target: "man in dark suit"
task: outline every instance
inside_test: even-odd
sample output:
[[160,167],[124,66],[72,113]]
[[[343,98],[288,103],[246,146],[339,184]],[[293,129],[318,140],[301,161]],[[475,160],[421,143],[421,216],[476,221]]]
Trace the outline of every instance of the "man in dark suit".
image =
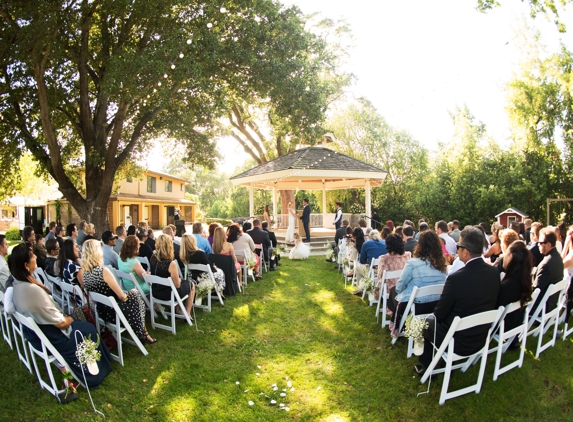
[[338,202],[336,204],[337,210],[336,208],[335,218],[333,223],[335,226],[335,230],[336,230],[340,229],[342,220],[342,213],[341,204],[342,203]]
[[[276,237],[275,233],[269,230],[268,227],[268,222],[264,221],[263,223],[262,221],[262,227],[263,231],[267,232],[271,243],[272,249],[276,249],[278,243]],[[279,256],[278,253],[275,256],[275,265],[277,266],[281,266],[280,262],[280,254]]]
[[532,243],[529,247],[529,249],[532,254],[534,258],[534,267],[540,266],[539,265],[545,256],[540,252],[538,244],[539,236],[541,230],[543,226],[540,222],[536,222],[531,225],[530,236]]
[[303,224],[306,236],[306,238],[302,241],[305,242],[310,242],[310,231],[309,227],[311,210],[310,209],[309,202],[307,198],[303,199],[303,206],[304,204],[303,212],[302,216],[300,218]]
[[[541,253],[544,257],[538,266],[533,284],[535,288],[539,288],[540,292],[531,312],[534,312],[550,285],[556,284],[562,280],[564,276],[564,266],[561,256],[555,247],[557,238],[553,228],[548,227],[541,230],[537,244]],[[551,311],[556,307],[558,296],[559,295],[555,294],[547,300],[546,307],[546,311]]]
[[405,226],[402,233],[405,243],[404,247],[405,251],[409,251],[413,256],[413,252],[418,243],[418,241],[414,239],[414,231],[412,227],[410,226]]
[[[268,233],[261,229],[261,222],[258,218],[253,221],[253,228],[247,232],[251,237],[256,245],[261,245],[263,250],[263,255],[264,259],[270,263],[270,271],[274,271],[278,270],[274,266],[274,261],[270,260],[271,244],[270,238]],[[259,249],[255,249],[256,253],[259,253]]]
[[[333,257],[329,259],[326,259],[327,262],[337,262],[337,259],[339,251],[338,244],[339,246],[339,241],[343,239],[345,237],[346,233],[346,229],[349,223],[350,222],[346,219],[342,221],[342,226],[336,230],[335,235],[334,242],[332,242],[333,253]],[[336,268],[338,267],[337,265]]]
[[[434,310],[435,319],[429,319],[430,328],[424,332],[424,351],[419,360],[422,365],[416,365],[416,372],[422,375],[426,367],[432,362],[432,344],[435,330],[435,344],[439,347],[456,316],[462,318],[487,311],[494,310],[500,287],[499,271],[485,262],[481,256],[483,252],[483,233],[478,228],[470,227],[463,230],[460,234],[460,243],[457,248],[458,256],[465,264],[463,268],[448,276],[441,296]],[[455,352],[462,355],[474,353],[484,345],[490,325],[486,324],[456,333],[455,337]]]

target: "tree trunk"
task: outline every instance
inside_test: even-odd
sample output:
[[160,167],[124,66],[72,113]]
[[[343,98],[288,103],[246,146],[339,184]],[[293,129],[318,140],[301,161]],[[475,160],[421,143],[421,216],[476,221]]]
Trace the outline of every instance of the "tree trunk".
[[[279,190],[280,197],[281,201],[281,214],[285,215],[287,218],[283,218],[281,228],[285,228],[288,226],[288,203],[291,202],[294,204],[295,199],[293,190]],[[295,208],[296,210],[296,203]]]

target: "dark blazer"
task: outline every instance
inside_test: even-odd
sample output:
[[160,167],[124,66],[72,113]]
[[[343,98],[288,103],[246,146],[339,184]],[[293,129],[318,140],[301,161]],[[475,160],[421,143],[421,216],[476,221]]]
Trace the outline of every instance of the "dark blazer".
[[303,210],[303,213],[301,217],[299,218],[303,221],[301,222],[308,224],[310,221],[310,213],[311,215],[310,205],[306,205]]
[[[500,287],[499,273],[497,269],[487,264],[479,257],[469,262],[461,269],[447,277],[442,294],[435,308],[434,313],[436,320],[436,341],[440,344],[456,316],[462,318],[479,313],[496,309],[496,304]],[[483,346],[490,325],[483,325],[459,332],[455,335],[455,353],[470,354],[475,352]]]
[[269,235],[269,237],[271,244],[272,247],[275,248],[277,247],[277,241],[275,233],[267,229],[263,230]]
[[338,242],[342,239],[343,239],[346,233],[346,230],[347,226],[342,226],[336,230],[334,241],[335,242],[335,246],[338,246]]
[[[149,261],[153,255],[153,252],[149,246],[144,243],[140,244],[138,256],[141,257],[147,257]],[[150,270],[148,269],[146,264],[142,264],[143,269],[147,271]]]
[[269,261],[269,249],[271,246],[271,242],[268,233],[259,227],[255,227],[247,232],[252,238],[254,243],[262,245],[264,257],[266,261]]
[[[540,293],[531,311],[534,312],[550,285],[560,282],[564,276],[564,268],[562,259],[556,248],[553,248],[543,259],[537,268],[534,283],[533,283],[535,287],[540,289]],[[555,294],[549,298],[546,305],[546,310],[549,311],[555,308],[557,304],[558,295]]]
[[540,252],[539,247],[537,242],[535,242],[528,248],[532,254],[534,258],[534,263],[533,265],[537,268],[545,256]]
[[416,241],[413,237],[411,238],[409,238],[405,243],[404,249],[407,251],[411,252],[413,255],[413,252],[418,243],[417,239]]
[[152,251],[155,251],[155,239],[148,237],[144,243],[149,246]]

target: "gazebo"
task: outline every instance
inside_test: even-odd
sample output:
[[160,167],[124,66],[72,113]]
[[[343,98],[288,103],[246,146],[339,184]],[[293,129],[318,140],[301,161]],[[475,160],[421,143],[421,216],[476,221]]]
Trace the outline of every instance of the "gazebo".
[[387,171],[324,147],[305,147],[297,150],[268,162],[262,164],[230,178],[233,184],[249,187],[249,212],[251,217],[254,213],[254,189],[272,189],[273,209],[277,211],[277,190],[294,190],[298,189],[311,190],[321,190],[323,194],[323,221],[325,220],[326,210],[326,191],[330,190],[354,188],[365,188],[366,215],[371,215],[371,188],[382,185],[387,174]]

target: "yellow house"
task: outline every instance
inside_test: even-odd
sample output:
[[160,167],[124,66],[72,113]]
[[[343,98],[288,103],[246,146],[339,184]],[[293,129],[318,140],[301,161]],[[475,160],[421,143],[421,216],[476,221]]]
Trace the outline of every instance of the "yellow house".
[[[188,224],[194,222],[195,218],[196,204],[185,199],[185,187],[188,181],[165,173],[147,170],[142,180],[128,179],[120,181],[119,188],[116,194],[112,195],[108,201],[107,210],[109,225],[111,230],[120,225],[127,227],[134,225],[143,220],[147,221],[152,229],[159,229],[169,224],[174,224],[175,209],[180,209],[180,218]],[[65,225],[72,221],[80,222],[77,212],[62,198],[60,208],[60,222]],[[56,221],[56,203],[51,201],[48,205],[48,221]]]

